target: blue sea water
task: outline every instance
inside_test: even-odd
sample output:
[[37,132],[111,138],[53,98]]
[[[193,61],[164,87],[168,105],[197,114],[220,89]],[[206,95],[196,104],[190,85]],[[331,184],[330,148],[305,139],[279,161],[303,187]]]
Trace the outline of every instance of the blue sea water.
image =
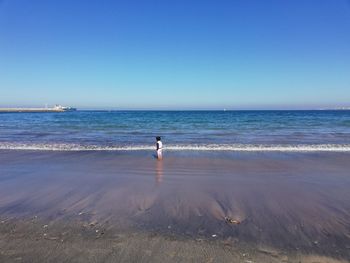
[[251,150],[320,151],[350,151],[350,111],[342,111],[83,111],[56,113],[0,113],[0,149],[74,150],[127,150],[154,149],[155,136],[161,136],[165,149],[174,150]]

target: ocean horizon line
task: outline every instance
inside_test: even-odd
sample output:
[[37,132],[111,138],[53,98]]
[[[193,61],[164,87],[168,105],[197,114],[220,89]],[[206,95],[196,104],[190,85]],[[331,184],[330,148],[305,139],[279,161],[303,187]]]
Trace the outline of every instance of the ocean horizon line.
[[182,111],[187,112],[185,111],[191,112],[200,111],[198,112],[209,111],[214,111],[223,112],[228,111],[226,112],[239,111],[350,111],[350,108],[343,109],[339,109],[335,108],[335,109],[330,108],[322,109],[282,109],[278,108],[274,109],[111,109],[81,108],[77,108],[77,111],[102,111],[106,112],[111,111],[146,111],[155,112],[153,111],[160,112],[158,111],[170,112],[174,111],[175,112]]
[[[262,112],[267,111],[265,112],[281,111],[279,112],[296,111],[350,111],[350,108],[342,109],[331,109],[333,108],[325,109],[111,109],[105,108],[101,109],[95,108],[76,108],[76,111],[83,112],[252,112],[257,111]],[[24,112],[0,112],[1,113],[26,113]],[[49,112],[44,112],[47,113]]]
[[[164,107],[147,108],[139,107],[132,108],[114,107],[92,107],[78,106],[68,104],[64,106],[74,107],[77,111],[338,111],[346,111],[350,110],[350,106],[339,106],[329,107],[325,106],[313,107],[282,107],[247,107],[235,108],[225,107],[199,107],[195,108],[187,107],[177,107],[179,108],[171,107],[168,108]],[[34,105],[18,106],[0,105],[0,109],[9,108],[14,109],[19,108],[17,109],[27,108],[25,109],[38,108],[51,108],[46,105],[42,106]]]

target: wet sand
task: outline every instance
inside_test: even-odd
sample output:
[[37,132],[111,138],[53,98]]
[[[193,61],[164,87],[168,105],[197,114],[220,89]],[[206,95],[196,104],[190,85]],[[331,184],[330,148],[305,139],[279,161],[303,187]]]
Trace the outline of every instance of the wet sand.
[[[0,261],[32,261],[61,262],[73,258],[75,262],[133,261],[158,262],[170,261],[177,262],[199,261],[228,262],[347,262],[350,258],[350,153],[222,153],[168,152],[162,162],[153,159],[150,152],[89,152],[11,151],[0,151]],[[229,218],[233,224],[224,219]]]

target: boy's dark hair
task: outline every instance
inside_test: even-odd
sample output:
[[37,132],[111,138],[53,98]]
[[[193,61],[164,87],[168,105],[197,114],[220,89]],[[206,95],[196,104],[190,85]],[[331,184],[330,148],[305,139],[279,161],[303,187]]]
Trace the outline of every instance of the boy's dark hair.
[[159,137],[158,135],[156,138],[157,141],[160,141],[161,139],[160,135]]

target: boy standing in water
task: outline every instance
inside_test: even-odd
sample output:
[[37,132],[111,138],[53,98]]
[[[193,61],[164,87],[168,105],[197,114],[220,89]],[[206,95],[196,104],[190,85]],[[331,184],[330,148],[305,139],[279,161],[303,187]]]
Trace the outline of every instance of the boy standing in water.
[[158,136],[156,138],[157,143],[156,144],[157,158],[158,160],[162,160],[162,145],[161,138],[162,137]]

